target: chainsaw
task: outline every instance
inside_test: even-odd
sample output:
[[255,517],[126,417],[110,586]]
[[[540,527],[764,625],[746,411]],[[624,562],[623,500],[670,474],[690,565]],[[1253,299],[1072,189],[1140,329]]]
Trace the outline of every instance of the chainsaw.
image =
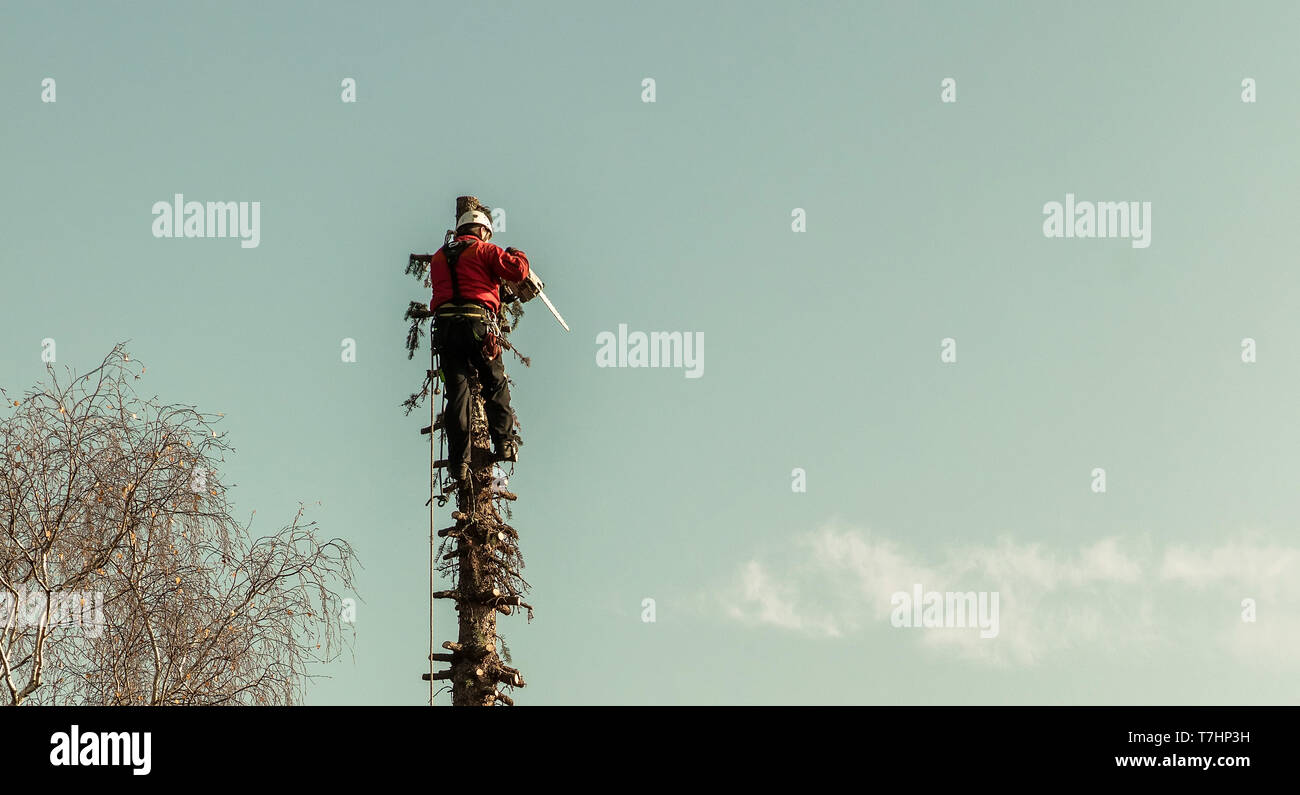
[[528,277],[520,282],[502,282],[501,298],[504,304],[516,301],[525,303],[535,297],[540,298],[563,328],[567,331],[572,331],[549,299],[543,291],[544,284],[534,270],[530,266]]

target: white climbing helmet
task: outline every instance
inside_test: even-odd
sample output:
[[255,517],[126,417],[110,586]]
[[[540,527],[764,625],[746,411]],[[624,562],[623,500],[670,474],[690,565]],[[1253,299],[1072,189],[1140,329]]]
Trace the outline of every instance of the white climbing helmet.
[[463,214],[457,219],[456,226],[457,231],[467,224],[479,224],[485,227],[490,235],[493,234],[491,219],[488,215],[478,210],[472,210]]

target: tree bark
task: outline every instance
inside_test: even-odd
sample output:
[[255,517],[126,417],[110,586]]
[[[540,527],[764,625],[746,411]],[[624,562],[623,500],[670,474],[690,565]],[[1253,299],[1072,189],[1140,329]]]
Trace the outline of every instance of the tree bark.
[[455,598],[458,612],[458,639],[450,672],[453,706],[491,706],[498,701],[512,703],[498,695],[497,684],[503,682],[515,687],[523,687],[523,676],[504,663],[498,654],[496,625],[498,605],[512,596],[493,596],[519,590],[520,579],[517,570],[518,551],[514,540],[518,533],[504,533],[505,522],[497,510],[492,489],[494,463],[477,379],[470,385],[473,393],[471,469],[471,486],[457,490],[458,513],[466,517],[459,522],[457,535],[453,537],[458,558],[455,589],[438,593]]

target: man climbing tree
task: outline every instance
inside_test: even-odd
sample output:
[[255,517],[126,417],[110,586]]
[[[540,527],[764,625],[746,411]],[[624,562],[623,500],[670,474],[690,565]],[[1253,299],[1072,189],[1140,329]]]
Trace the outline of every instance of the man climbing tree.
[[[473,196],[457,196],[454,230],[447,230],[442,249],[433,254],[410,254],[406,271],[434,293],[428,305],[410,300],[403,318],[412,322],[405,339],[409,359],[418,348],[424,321],[432,318],[433,353],[422,388],[402,402],[408,413],[429,397],[430,424],[421,434],[443,431],[449,449],[445,460],[439,460],[437,447],[430,448],[430,620],[429,671],[421,676],[430,683],[429,704],[433,705],[438,682],[449,682],[453,706],[514,705],[509,692],[525,686],[521,671],[510,666],[510,652],[497,630],[496,617],[524,609],[531,621],[534,609],[524,600],[530,587],[520,574],[523,564],[518,531],[507,523],[515,494],[498,486],[491,466],[494,461],[517,461],[518,439],[501,352],[510,349],[526,367],[530,362],[509,340],[523,314],[522,305],[538,297],[566,331],[570,329],[543,291],[544,285],[522,251],[492,245],[492,211]],[[457,640],[437,644],[433,624],[437,599],[456,601]],[[444,466],[458,486],[452,526],[438,528],[435,512],[448,501],[447,483],[437,475]],[[442,371],[446,402],[442,416],[437,414],[437,372]],[[437,574],[450,578],[454,588],[436,590]],[[450,663],[446,670],[433,670],[436,663]]]
[[445,382],[447,406],[444,419],[449,445],[449,468],[463,484],[470,480],[470,405],[469,380],[472,367],[479,377],[495,456],[501,460],[517,461],[519,443],[501,351],[499,320],[501,281],[520,282],[529,278],[529,261],[522,250],[500,247],[490,242],[493,232],[491,218],[480,209],[471,209],[458,216],[454,237],[431,257],[430,272],[433,293],[430,307],[434,314],[433,344],[438,353]]

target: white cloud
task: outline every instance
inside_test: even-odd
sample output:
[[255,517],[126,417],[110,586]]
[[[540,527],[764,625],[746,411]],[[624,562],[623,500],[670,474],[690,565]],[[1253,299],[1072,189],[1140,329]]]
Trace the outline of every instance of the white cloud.
[[[994,544],[952,546],[923,556],[879,534],[832,524],[798,538],[776,564],[755,558],[743,562],[722,595],[729,616],[739,622],[825,637],[837,637],[866,632],[889,634],[891,641],[922,644],[938,652],[996,665],[1033,665],[1052,656],[1078,653],[1147,654],[1152,652],[1226,654],[1261,665],[1295,668],[1300,662],[1300,548],[1243,537],[1215,545],[1177,544],[1159,550],[1140,540],[1106,538],[1072,548],[1057,549],[1003,539]],[[920,583],[926,591],[999,592],[999,632],[996,638],[980,638],[978,628],[899,629],[890,625],[891,595]],[[1259,617],[1255,623],[1242,622],[1240,602],[1245,597],[1257,599]]]

